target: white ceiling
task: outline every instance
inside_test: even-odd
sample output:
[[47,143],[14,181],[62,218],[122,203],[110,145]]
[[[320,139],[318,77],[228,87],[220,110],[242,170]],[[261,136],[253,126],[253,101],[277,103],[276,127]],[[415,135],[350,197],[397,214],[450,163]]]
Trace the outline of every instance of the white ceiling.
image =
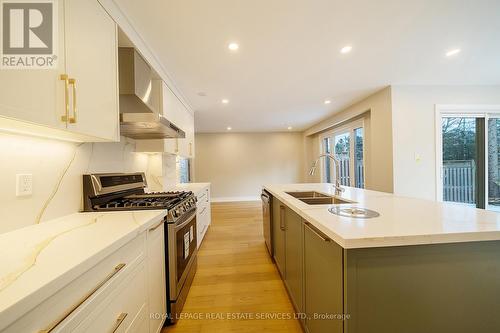
[[[203,132],[220,132],[230,126],[236,131],[281,131],[292,125],[295,130],[301,130],[390,84],[433,85],[500,84],[500,1],[415,0],[211,0],[115,0],[165,67],[178,88],[195,110],[196,130]],[[453,57],[444,57],[447,50],[461,48],[461,53]],[[233,53],[226,46],[233,41],[240,43],[240,49]],[[354,46],[352,52],[345,55],[338,51],[347,44]],[[223,98],[231,100],[226,106],[220,102]],[[332,104],[323,104],[325,99],[332,99]],[[198,92],[204,92],[206,97],[199,96]]]

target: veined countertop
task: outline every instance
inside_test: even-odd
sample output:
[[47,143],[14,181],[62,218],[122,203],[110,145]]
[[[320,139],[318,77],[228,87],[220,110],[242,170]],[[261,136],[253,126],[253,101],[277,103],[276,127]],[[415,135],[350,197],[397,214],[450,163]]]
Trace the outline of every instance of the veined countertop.
[[180,183],[178,184],[165,186],[165,191],[191,191],[196,195],[201,191],[210,186],[212,184],[210,183]]
[[284,192],[295,191],[315,191],[327,194],[333,195],[333,188],[331,184],[321,183],[311,183],[309,184],[295,184],[267,185],[263,187],[270,193],[345,249],[377,247],[414,245],[479,241],[500,240],[500,213],[478,209],[460,204],[445,203],[413,198],[401,197],[387,193],[347,187],[340,197],[357,203],[343,204],[342,206],[367,208],[381,213],[379,217],[367,219],[359,219],[339,216],[329,213],[328,208],[338,205],[308,205]]
[[162,219],[167,213],[163,210],[145,210],[141,211],[128,211],[76,213],[53,220],[20,229],[0,235],[0,330],[11,324],[15,320],[31,309],[31,307],[40,303],[92,267]]

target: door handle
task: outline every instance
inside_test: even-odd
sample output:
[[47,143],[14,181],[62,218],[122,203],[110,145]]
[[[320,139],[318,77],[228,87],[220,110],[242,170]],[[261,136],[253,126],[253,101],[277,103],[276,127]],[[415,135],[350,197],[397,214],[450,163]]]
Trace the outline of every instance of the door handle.
[[76,123],[77,121],[77,96],[76,79],[72,78],[68,79],[68,84],[72,85],[72,92],[73,116],[69,118],[69,123]]
[[285,207],[281,205],[280,206],[280,229],[284,231],[286,229],[285,218]]
[[64,81],[65,87],[65,95],[64,93],[65,99],[65,110],[64,115],[61,116],[61,121],[67,123],[69,119],[69,78],[67,74],[61,74],[60,76],[60,80]]

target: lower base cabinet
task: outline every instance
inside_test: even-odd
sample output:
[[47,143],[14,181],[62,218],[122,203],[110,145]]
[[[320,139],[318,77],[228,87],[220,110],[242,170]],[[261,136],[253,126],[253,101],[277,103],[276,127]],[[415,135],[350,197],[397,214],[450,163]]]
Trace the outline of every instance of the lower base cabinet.
[[[107,257],[28,312],[0,332],[2,333],[37,332],[50,332],[54,333],[67,332],[126,332],[135,333],[160,332],[165,318],[166,308],[166,287],[165,272],[163,223],[160,219],[157,224],[135,238]],[[151,312],[156,316],[150,316]]]
[[343,329],[342,315],[343,311],[342,280],[342,263],[343,251],[341,247],[323,235],[306,221],[304,229],[304,294],[305,298],[304,302],[306,315],[305,328],[308,333],[341,333]]
[[284,212],[285,216],[285,270],[286,272],[284,281],[295,309],[299,312],[303,312],[303,222],[301,217],[289,208],[287,206]]
[[273,197],[272,206],[272,227],[273,257],[278,270],[280,274],[283,279],[285,278],[285,236],[284,215],[285,207],[280,201]]
[[164,315],[166,312],[166,286],[165,259],[164,224],[161,222],[148,230],[147,239],[148,293],[149,309],[148,313],[149,327],[149,333],[156,333],[160,332],[166,319]]

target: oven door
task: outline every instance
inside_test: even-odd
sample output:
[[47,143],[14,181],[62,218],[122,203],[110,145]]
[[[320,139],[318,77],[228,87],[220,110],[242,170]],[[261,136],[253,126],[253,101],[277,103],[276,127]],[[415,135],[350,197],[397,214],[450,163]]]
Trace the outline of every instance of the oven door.
[[[184,214],[184,218],[180,219],[176,223],[168,224],[168,245],[169,285],[170,301],[176,301],[183,288],[188,277],[192,277],[196,268],[197,242],[196,217],[196,208],[190,212]],[[184,287],[189,288],[189,284]]]

